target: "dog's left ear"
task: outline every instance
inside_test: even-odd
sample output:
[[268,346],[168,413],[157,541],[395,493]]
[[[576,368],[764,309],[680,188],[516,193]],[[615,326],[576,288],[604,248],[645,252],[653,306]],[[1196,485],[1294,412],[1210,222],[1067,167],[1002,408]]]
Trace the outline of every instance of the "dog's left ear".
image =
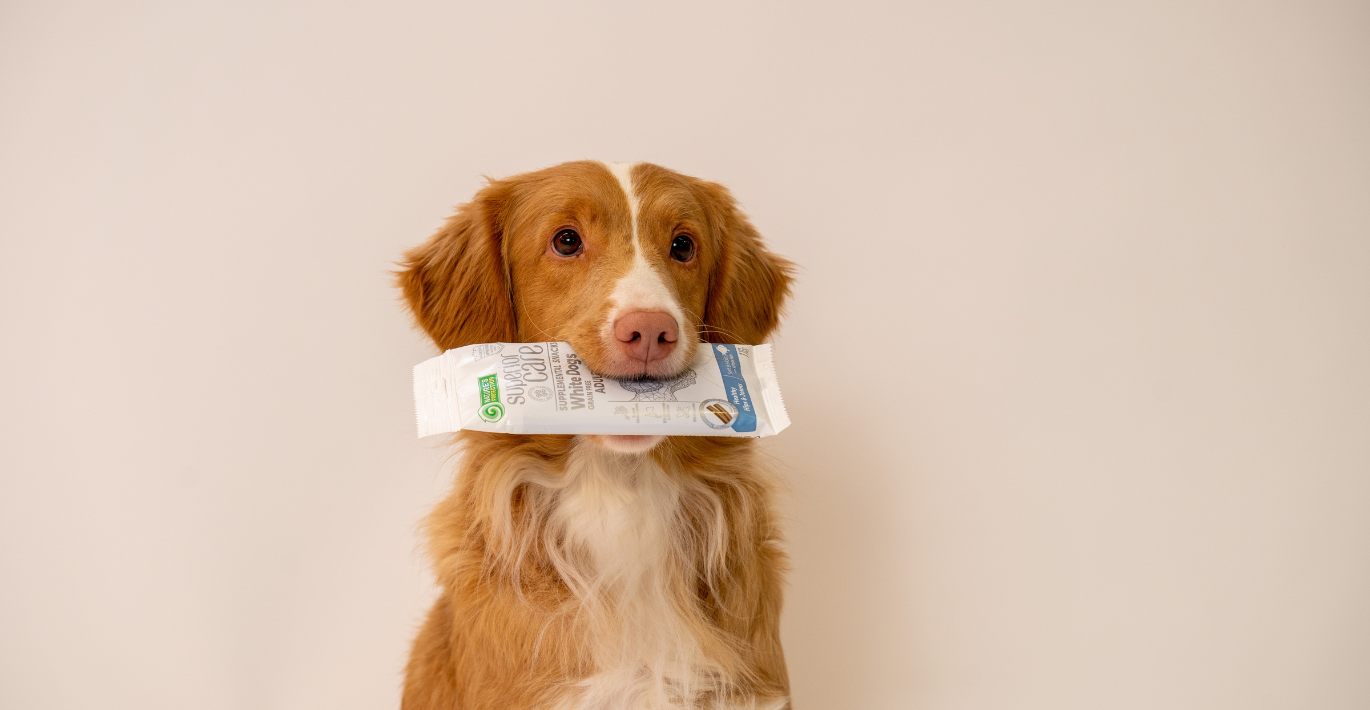
[[505,216],[508,212],[512,186],[506,181],[495,181],[479,192],[471,202],[461,206],[450,220],[425,243],[407,252],[396,275],[397,282],[416,321],[440,348],[446,350],[472,344],[492,342],[514,342],[516,335],[515,321],[502,254]]
[[716,183],[703,183],[711,221],[719,236],[719,255],[711,280],[708,300],[704,316],[704,340],[715,343],[762,344],[779,323],[790,288],[795,264],[769,251],[728,190]]

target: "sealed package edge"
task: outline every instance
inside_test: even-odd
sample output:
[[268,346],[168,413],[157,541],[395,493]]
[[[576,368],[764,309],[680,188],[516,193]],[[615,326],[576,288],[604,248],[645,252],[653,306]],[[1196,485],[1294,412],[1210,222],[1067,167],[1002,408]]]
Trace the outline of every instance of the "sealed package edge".
[[656,380],[616,380],[592,373],[566,342],[477,344],[453,349],[414,367],[414,389],[419,437],[462,430],[523,434],[676,435],[760,437],[779,433],[790,424],[777,384],[771,346],[699,343],[692,363],[675,378]]

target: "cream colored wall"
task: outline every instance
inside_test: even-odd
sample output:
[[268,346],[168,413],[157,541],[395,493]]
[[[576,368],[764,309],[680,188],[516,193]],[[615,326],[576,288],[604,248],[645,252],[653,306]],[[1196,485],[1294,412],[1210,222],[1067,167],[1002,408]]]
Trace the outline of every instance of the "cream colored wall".
[[401,316],[385,271],[490,176],[581,158],[653,161],[731,185],[775,248],[805,267],[777,353],[795,426],[768,444],[788,471],[792,577],[784,629],[798,708],[973,708],[1370,708],[1370,10],[1365,3],[1170,3],[589,5],[322,3],[8,3],[0,12],[0,382],[0,706],[7,708],[394,708],[407,642],[431,595],[415,525],[447,485],[439,451],[413,437],[408,368],[433,352]]

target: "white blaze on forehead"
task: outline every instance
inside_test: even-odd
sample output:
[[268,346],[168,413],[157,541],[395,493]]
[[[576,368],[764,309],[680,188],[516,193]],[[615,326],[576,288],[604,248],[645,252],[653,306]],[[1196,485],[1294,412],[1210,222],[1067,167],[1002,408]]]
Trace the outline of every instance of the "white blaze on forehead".
[[615,163],[607,163],[606,166],[617,180],[624,192],[628,202],[630,210],[634,244],[636,248],[637,232],[637,219],[639,208],[639,201],[635,192],[632,187],[631,172],[636,163],[626,162],[619,162]]
[[632,263],[627,273],[618,280],[610,296],[612,306],[606,328],[612,338],[613,323],[620,315],[633,311],[657,311],[666,312],[676,319],[678,328],[683,330],[687,322],[677,299],[660,274],[645,257],[645,251],[638,232],[639,200],[632,183],[631,172],[636,163],[607,163],[607,167],[618,181],[626,196],[630,213],[633,254]]

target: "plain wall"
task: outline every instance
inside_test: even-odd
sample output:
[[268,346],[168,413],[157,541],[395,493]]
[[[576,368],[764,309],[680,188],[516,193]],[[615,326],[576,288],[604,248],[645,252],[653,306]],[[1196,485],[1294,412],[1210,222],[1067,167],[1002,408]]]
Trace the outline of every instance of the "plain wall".
[[433,594],[417,523],[451,483],[440,447],[414,438],[409,368],[435,352],[400,311],[387,270],[491,177],[581,158],[652,161],[731,186],[774,249],[804,267],[776,351],[794,427],[763,444],[781,460],[791,489],[785,503],[793,565],[783,626],[797,708],[963,709],[1370,708],[1370,7],[1362,2],[548,4],[5,2],[0,19],[0,708],[395,708],[408,643]]

